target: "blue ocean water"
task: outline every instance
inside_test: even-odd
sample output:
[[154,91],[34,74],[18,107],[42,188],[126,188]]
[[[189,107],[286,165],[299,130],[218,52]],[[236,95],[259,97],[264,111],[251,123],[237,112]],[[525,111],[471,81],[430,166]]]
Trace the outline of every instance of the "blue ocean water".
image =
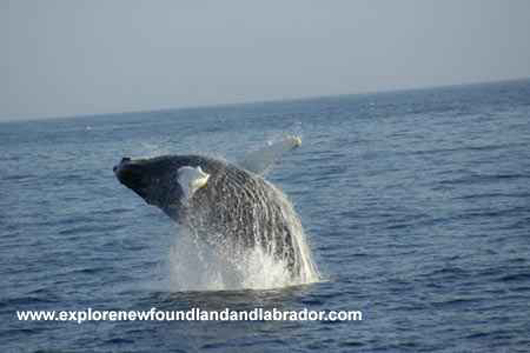
[[[322,351],[524,352],[530,349],[530,80],[268,103],[148,112],[0,124],[0,350],[4,352],[127,352]],[[288,132],[302,135],[303,146],[285,157],[266,177],[287,193],[298,212],[323,279],[319,283],[263,290],[179,291],[167,285],[170,248],[179,232],[169,219],[117,182],[111,168],[124,156],[200,153],[235,160]],[[16,320],[16,310],[150,310],[153,306],[161,310],[185,310],[189,308],[249,310],[259,307],[293,310],[361,310],[364,320],[345,322],[167,322],[145,321],[117,322],[30,322]]]

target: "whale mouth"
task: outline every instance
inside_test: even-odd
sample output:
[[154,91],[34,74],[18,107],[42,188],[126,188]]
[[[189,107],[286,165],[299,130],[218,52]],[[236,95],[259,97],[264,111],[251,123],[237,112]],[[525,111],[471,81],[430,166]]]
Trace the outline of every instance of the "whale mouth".
[[113,167],[113,171],[117,178],[121,183],[135,192],[141,197],[149,203],[147,199],[147,189],[148,185],[145,179],[144,171],[141,165],[132,161],[129,157],[124,157],[119,164]]

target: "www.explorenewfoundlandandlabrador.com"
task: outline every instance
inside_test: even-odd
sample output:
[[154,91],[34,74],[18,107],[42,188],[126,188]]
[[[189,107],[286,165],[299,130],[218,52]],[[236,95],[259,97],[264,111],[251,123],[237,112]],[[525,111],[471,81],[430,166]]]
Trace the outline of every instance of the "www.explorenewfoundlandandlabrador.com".
[[304,309],[298,310],[287,310],[256,308],[249,310],[234,310],[227,308],[220,310],[205,310],[198,308],[192,308],[188,310],[159,310],[154,307],[147,311],[135,310],[124,311],[120,310],[94,310],[90,308],[82,310],[15,311],[18,321],[70,321],[78,323],[100,321],[362,321],[362,312],[358,310],[320,310],[322,311]]

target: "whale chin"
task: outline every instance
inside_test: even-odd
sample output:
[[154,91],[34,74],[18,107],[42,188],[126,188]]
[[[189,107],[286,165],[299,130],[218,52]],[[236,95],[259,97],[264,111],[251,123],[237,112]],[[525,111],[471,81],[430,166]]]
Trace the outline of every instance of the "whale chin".
[[114,166],[113,169],[114,173],[119,181],[124,185],[135,192],[137,194],[149,204],[153,203],[149,201],[147,193],[148,184],[146,180],[145,180],[143,167],[141,165],[134,162],[129,158],[125,157],[121,161],[118,165]]

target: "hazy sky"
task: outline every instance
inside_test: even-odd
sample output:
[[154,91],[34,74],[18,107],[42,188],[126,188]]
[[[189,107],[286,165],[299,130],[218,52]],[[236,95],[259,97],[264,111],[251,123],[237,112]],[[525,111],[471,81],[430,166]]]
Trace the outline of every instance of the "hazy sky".
[[315,96],[517,78],[530,77],[530,0],[367,0],[363,1],[315,0],[251,0],[97,1],[66,0],[56,1],[0,0],[0,119],[30,118],[78,115]]

